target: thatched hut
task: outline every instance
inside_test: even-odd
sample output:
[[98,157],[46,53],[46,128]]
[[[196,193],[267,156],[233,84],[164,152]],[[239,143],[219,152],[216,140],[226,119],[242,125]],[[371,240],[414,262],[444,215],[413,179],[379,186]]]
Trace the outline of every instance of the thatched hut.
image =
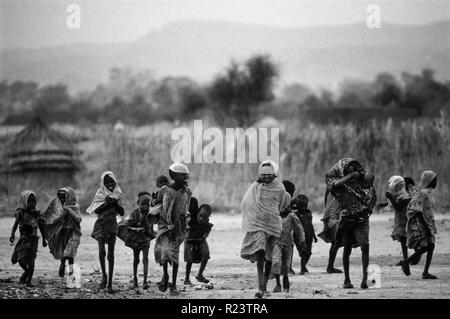
[[3,181],[2,190],[8,195],[14,196],[23,189],[34,189],[41,194],[52,193],[57,189],[64,186],[69,185],[75,186],[75,174],[79,167],[78,152],[70,139],[59,132],[50,128],[39,118],[35,118],[28,126],[15,135],[10,137],[3,152],[2,161],[2,169]]

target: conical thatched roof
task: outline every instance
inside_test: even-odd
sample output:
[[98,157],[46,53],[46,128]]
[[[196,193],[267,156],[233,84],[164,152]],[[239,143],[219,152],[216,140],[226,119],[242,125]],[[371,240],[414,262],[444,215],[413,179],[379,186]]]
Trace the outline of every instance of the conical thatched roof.
[[77,154],[76,150],[69,138],[56,131],[51,129],[39,118],[35,118],[31,123],[11,139],[8,145],[5,156],[7,161],[6,170],[10,172],[41,171],[73,171],[77,170],[79,166],[76,158]]

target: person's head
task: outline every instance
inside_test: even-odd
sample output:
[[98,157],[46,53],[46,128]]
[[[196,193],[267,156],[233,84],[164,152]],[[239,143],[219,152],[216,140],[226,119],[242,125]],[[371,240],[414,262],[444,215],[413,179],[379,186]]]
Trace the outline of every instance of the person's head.
[[176,184],[181,185],[186,185],[189,178],[189,171],[186,165],[185,165],[181,163],[173,163],[169,168],[169,175],[170,177]]
[[104,186],[111,192],[113,192],[116,186],[116,182],[113,177],[109,174],[106,174],[104,177],[103,182]]
[[258,170],[258,176],[259,174],[258,182],[262,183],[267,184],[271,183],[277,176],[279,172],[278,169],[278,165],[274,162],[270,160],[266,160],[261,163]]
[[427,170],[422,173],[420,181],[418,187],[420,189],[429,188],[433,189],[437,187],[437,174],[433,171],[431,170]]
[[289,180],[286,180],[282,181],[282,182],[287,192],[290,194],[291,198],[292,198],[294,193],[295,193],[296,188],[294,184],[290,181]]
[[202,204],[199,208],[199,210],[197,216],[197,222],[200,224],[206,224],[209,222],[209,218],[212,212],[212,209],[210,205],[206,204]]
[[409,177],[403,177],[404,179],[406,188],[410,187],[411,186],[415,186],[415,182],[413,178]]
[[160,175],[156,180],[156,186],[159,188],[163,187],[161,186],[169,185],[169,178],[165,175]]
[[65,190],[61,189],[57,191],[57,196],[63,206],[65,204],[67,195]]
[[309,199],[307,195],[303,194],[299,194],[296,198],[296,204],[299,209],[307,209],[308,207]]
[[28,196],[27,203],[27,209],[32,210],[34,210],[35,209],[37,204],[37,200],[35,195],[36,194],[32,193]]
[[361,184],[363,187],[364,188],[368,189],[373,186],[374,181],[375,177],[374,175],[370,173],[367,173],[362,176]]
[[399,194],[400,194],[405,191],[406,187],[405,179],[402,176],[396,175],[389,177],[388,186],[389,192],[394,195]]
[[428,188],[430,188],[435,189],[437,186],[437,176],[434,177],[434,178],[428,186]]
[[142,213],[147,213],[149,210],[151,198],[151,196],[148,192],[144,191],[138,193],[138,198],[137,202],[139,209]]

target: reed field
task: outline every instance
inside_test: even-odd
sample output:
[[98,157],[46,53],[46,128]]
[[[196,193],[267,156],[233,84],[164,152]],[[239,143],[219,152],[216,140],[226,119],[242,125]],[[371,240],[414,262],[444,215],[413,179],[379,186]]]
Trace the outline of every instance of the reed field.
[[[450,206],[450,129],[448,115],[442,113],[440,117],[416,119],[397,122],[391,120],[369,122],[364,127],[352,124],[342,125],[333,124],[321,125],[296,120],[286,120],[279,123],[280,131],[280,157],[282,178],[291,180],[297,185],[297,193],[306,193],[310,198],[310,205],[313,211],[318,212],[323,209],[324,176],[328,169],[341,157],[352,157],[361,161],[376,177],[375,184],[379,201],[384,201],[384,195],[388,178],[392,175],[412,176],[418,182],[422,170],[431,169],[438,173],[438,187],[436,193],[436,199],[439,212],[445,212]],[[133,127],[125,126],[118,129],[111,125],[79,126],[54,124],[52,127],[68,135],[79,149],[82,168],[76,176],[77,182],[76,188],[82,210],[88,205],[98,187],[100,174],[105,170],[111,170],[115,172],[125,196],[127,209],[134,207],[137,193],[142,190],[155,191],[156,177],[162,174],[168,174],[168,167],[171,162],[171,151],[175,141],[171,141],[171,131],[178,126],[192,127],[192,123],[170,123],[164,122],[148,126]],[[197,163],[188,165],[191,172],[190,187],[201,203],[209,203],[218,211],[238,213],[241,199],[248,186],[257,176],[257,164],[218,164]],[[7,194],[3,191],[1,197],[0,215],[7,216],[12,214],[18,194]],[[3,149],[8,139],[21,127],[8,127],[2,126],[0,132],[0,144]],[[47,190],[35,189],[40,199],[38,207],[43,210],[53,194]],[[4,191],[7,180],[3,178],[1,184]],[[54,185],[55,193],[58,188],[66,185]]]

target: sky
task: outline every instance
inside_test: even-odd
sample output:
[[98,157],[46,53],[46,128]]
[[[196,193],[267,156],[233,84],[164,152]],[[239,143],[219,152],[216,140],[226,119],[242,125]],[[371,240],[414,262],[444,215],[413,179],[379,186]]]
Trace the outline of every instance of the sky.
[[[380,5],[382,22],[415,25],[450,19],[450,0],[445,0],[0,0],[0,48],[8,48],[27,47],[31,48],[61,45],[77,42],[106,43],[132,41],[152,30],[171,22],[190,20],[230,21],[282,27],[286,27],[347,24],[365,21],[369,14],[366,10],[368,5],[373,3]],[[65,23],[69,15],[66,11],[69,4],[78,4],[81,10],[81,27],[77,29],[69,29]]]

